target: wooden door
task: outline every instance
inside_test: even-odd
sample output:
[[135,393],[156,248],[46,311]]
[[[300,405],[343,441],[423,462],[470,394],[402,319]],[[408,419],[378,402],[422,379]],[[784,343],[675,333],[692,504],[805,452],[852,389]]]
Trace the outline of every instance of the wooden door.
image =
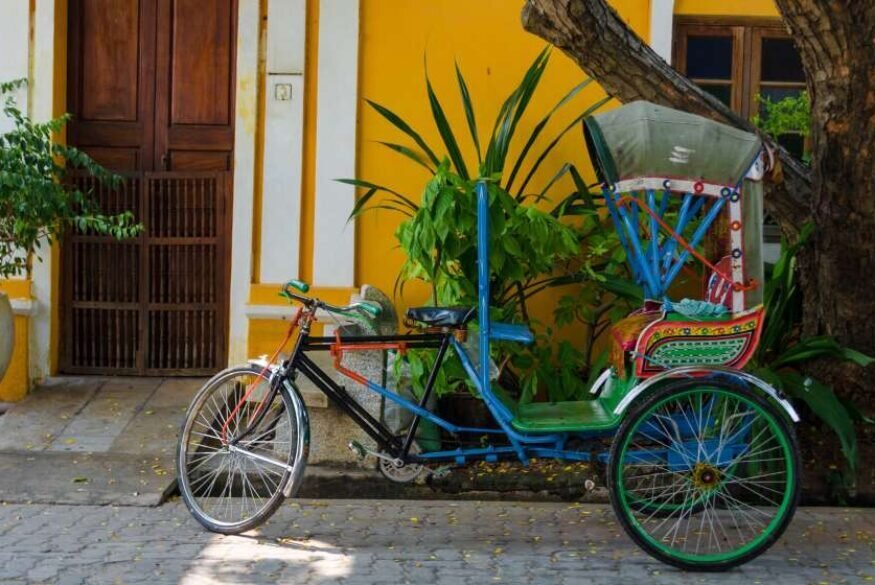
[[233,142],[234,102],[233,96],[234,50],[236,34],[234,1],[229,0],[158,0],[159,33],[157,42],[156,105],[156,154],[161,170],[183,171],[230,170]]
[[156,2],[144,0],[69,0],[68,91],[67,109],[74,115],[68,127],[68,139],[71,144],[78,146],[109,168],[120,171],[154,170],[154,135]]
[[63,247],[62,324],[61,368],[66,372],[153,375],[204,375],[220,369],[226,360],[228,216],[233,150],[234,78],[236,23],[236,0],[70,0],[69,24],[68,103],[72,116],[68,140],[126,178],[119,189],[110,189],[82,176],[74,179],[80,187],[91,190],[106,212],[132,211],[145,229],[139,238],[122,242],[79,231],[68,236]]

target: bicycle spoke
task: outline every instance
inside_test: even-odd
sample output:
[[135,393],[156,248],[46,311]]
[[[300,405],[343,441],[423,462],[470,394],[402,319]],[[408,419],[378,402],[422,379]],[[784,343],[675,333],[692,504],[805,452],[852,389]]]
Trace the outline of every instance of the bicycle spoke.
[[[246,373],[215,384],[197,402],[190,412],[186,433],[181,439],[181,490],[195,513],[218,525],[231,526],[246,524],[282,496],[281,492],[289,473],[287,465],[292,465],[299,439],[294,419],[288,411],[280,393],[270,394],[265,380]],[[251,396],[244,397],[253,383],[260,385]],[[245,438],[237,444],[235,438],[245,434]],[[267,404],[258,396],[271,398]]]
[[626,432],[621,453],[616,459],[621,467],[619,489],[625,506],[623,515],[633,519],[631,529],[642,535],[646,544],[674,558],[693,559],[730,559],[755,545],[770,545],[765,539],[784,512],[783,504],[791,487],[787,443],[778,433],[776,424],[765,417],[764,410],[741,394],[705,388],[676,395],[668,394],[636,418],[635,426]]

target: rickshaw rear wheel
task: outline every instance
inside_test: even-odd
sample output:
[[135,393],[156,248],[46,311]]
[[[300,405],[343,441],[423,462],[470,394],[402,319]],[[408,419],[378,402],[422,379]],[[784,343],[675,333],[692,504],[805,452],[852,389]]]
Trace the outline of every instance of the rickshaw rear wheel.
[[[799,501],[799,460],[796,436],[786,416],[760,395],[728,380],[682,379],[655,389],[627,412],[612,445],[608,467],[608,484],[612,505],[622,527],[636,543],[657,560],[691,571],[724,571],[750,561],[770,548],[790,523]],[[662,475],[673,479],[668,484],[651,487],[650,479]]]

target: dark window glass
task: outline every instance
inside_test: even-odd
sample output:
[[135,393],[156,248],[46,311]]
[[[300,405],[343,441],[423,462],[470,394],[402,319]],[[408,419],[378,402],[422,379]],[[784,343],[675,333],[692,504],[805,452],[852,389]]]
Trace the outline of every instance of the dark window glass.
[[792,154],[797,160],[803,160],[805,153],[805,139],[802,135],[796,134],[784,134],[779,137],[778,142]]
[[732,63],[733,41],[732,37],[715,37],[689,36],[687,40],[687,77],[699,79],[719,79],[728,80],[732,78]]
[[732,87],[729,85],[703,85],[701,87],[704,91],[713,95],[728,107],[732,107],[731,100],[732,102]]
[[762,64],[761,77],[762,81],[793,82],[805,82],[805,76],[799,55],[790,39],[762,38]]

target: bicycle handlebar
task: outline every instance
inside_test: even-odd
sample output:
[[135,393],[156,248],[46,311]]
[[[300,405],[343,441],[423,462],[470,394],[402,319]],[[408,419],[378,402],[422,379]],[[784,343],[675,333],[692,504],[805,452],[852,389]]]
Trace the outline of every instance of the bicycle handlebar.
[[346,306],[339,306],[330,304],[322,301],[317,298],[306,296],[293,291],[293,289],[302,293],[309,292],[310,287],[307,283],[293,278],[284,284],[279,294],[291,301],[296,301],[313,308],[320,308],[333,313],[346,313],[357,312],[364,313],[373,318],[378,317],[382,312],[382,307],[373,303],[365,301],[358,301]]

